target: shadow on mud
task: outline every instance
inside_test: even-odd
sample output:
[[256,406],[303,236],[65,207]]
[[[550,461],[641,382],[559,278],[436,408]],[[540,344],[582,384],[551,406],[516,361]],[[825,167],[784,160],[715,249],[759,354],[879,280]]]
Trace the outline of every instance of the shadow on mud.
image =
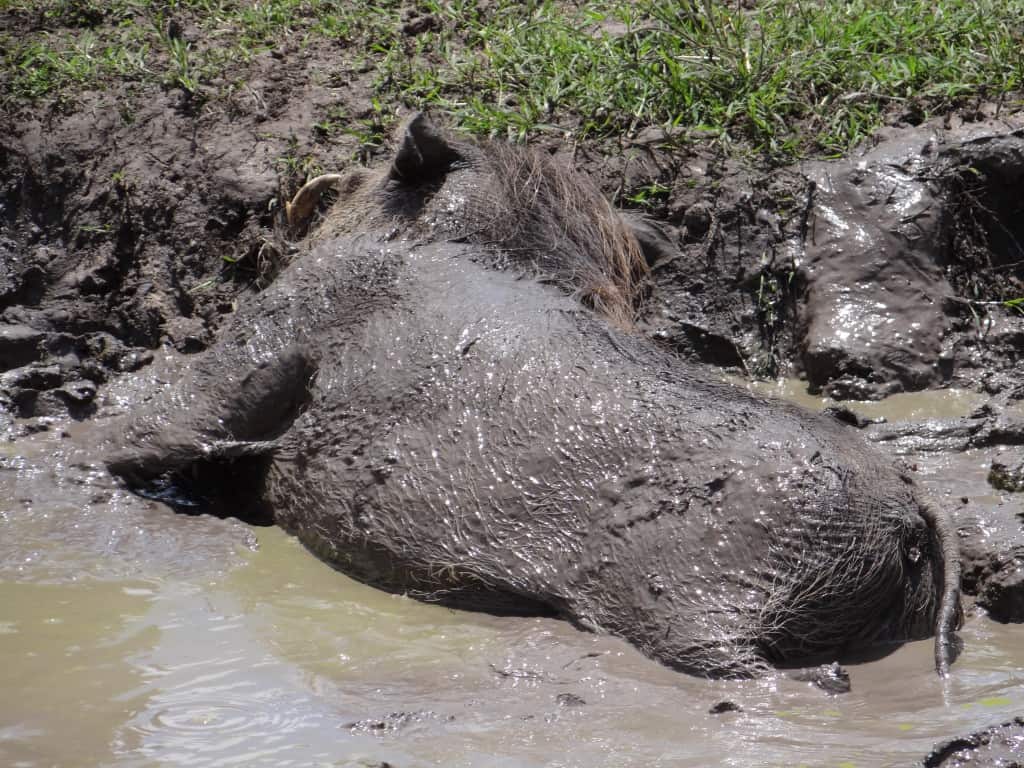
[[240,461],[197,463],[191,465],[182,472],[165,474],[133,487],[133,491],[143,497],[165,504],[178,513],[190,516],[208,515],[220,518],[232,518],[257,527],[274,525],[272,510],[262,502],[260,489],[266,477],[270,458],[253,458]]

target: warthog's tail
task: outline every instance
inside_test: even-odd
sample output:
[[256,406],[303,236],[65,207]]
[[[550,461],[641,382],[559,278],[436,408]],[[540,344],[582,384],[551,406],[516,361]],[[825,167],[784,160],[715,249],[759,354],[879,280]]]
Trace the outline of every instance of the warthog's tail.
[[939,507],[924,500],[921,504],[921,516],[932,529],[941,550],[943,565],[942,593],[935,621],[935,662],[936,670],[940,676],[946,677],[957,652],[955,633],[959,627],[962,616],[960,604],[961,565],[957,535],[950,515]]

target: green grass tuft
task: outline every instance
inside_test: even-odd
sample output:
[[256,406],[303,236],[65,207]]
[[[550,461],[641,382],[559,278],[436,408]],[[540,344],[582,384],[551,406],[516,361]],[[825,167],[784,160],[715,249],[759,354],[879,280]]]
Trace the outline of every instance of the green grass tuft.
[[[648,126],[665,126],[676,141],[710,137],[724,145],[748,147],[774,156],[843,153],[888,119],[920,120],[979,100],[1017,103],[1024,84],[1024,0],[763,0],[751,11],[713,0],[600,0],[591,2],[420,0],[415,7],[438,22],[413,37],[402,32],[407,4],[392,0],[120,0],[0,0],[0,18],[34,15],[43,20],[34,33],[16,38],[0,35],[3,63],[0,81],[12,98],[47,99],[125,79],[170,83],[193,93],[239,63],[288,39],[305,46],[327,41],[342,50],[341,58],[373,73],[378,101],[392,114],[396,106],[442,108],[467,130],[521,140],[543,132],[567,133],[576,138],[631,135]],[[195,46],[167,37],[169,19],[187,19],[203,32]],[[352,127],[375,137],[378,125]],[[339,129],[330,121],[319,129],[328,133]]]

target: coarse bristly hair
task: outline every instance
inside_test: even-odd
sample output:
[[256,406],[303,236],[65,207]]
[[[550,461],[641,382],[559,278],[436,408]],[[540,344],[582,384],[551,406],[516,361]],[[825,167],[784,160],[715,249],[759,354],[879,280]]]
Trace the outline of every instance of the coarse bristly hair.
[[588,180],[553,160],[532,151],[493,143],[488,149],[488,159],[493,164],[495,178],[503,189],[495,201],[482,201],[491,207],[494,225],[487,234],[498,248],[509,253],[512,260],[533,267],[540,275],[550,275],[556,283],[587,305],[621,325],[631,325],[642,295],[647,267],[638,242],[616,211]]
[[[480,245],[493,256],[495,266],[518,268],[542,280],[552,282],[620,327],[630,327],[636,318],[645,288],[648,269],[638,241],[618,213],[585,177],[534,150],[493,141],[454,139],[431,128],[430,141],[442,142],[455,160],[442,167],[432,167],[419,178],[397,180],[390,167],[373,172],[363,170],[311,180],[295,197],[290,207],[307,209],[311,190],[318,195],[326,186],[336,186],[341,194],[310,237],[317,243],[344,234],[394,226],[415,237],[452,239]],[[446,211],[444,226],[439,229],[431,205],[455,173],[462,207],[457,212]],[[397,135],[407,136],[413,117]]]

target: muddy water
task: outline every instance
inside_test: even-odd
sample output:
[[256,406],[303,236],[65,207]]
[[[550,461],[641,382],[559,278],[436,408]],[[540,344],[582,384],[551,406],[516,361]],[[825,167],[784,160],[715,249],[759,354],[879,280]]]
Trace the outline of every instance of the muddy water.
[[[462,613],[375,591],[332,571],[279,531],[199,516],[187,517],[117,489],[95,463],[110,418],[84,423],[53,423],[48,430],[0,447],[0,766],[398,766],[878,766],[914,764],[938,741],[1024,712],[1024,630],[971,615],[963,632],[966,649],[945,686],[933,674],[930,642],[910,644],[879,660],[850,665],[854,692],[837,698],[788,679],[729,682],[700,681],[667,671],[617,640],[580,633],[560,622]],[[918,470],[935,492],[969,497],[965,508],[1010,506],[984,484],[988,455],[924,457]],[[968,393],[932,393],[865,405],[865,415],[910,418],[961,415],[977,404]],[[106,411],[113,416],[139,393],[112,393]],[[707,710],[726,699],[742,710],[713,716]],[[798,396],[789,385],[773,388],[777,394]]]
[[922,421],[933,419],[950,419],[967,416],[987,400],[986,396],[967,390],[951,389],[897,394],[880,401],[844,401],[840,403],[825,396],[808,394],[805,383],[795,379],[782,379],[775,382],[747,382],[736,379],[728,379],[735,385],[744,386],[753,392],[794,402],[812,410],[819,411],[830,406],[840,405],[849,407],[862,417],[869,419],[884,419],[891,422]]

